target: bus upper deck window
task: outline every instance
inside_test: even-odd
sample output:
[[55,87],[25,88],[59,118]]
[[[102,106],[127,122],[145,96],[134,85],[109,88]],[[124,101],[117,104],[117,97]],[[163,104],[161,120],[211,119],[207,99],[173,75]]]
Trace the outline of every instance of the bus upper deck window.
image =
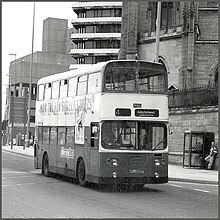
[[100,92],[101,88],[100,77],[100,73],[98,72],[96,73],[94,73],[89,75],[88,86],[88,93],[93,93]]
[[87,75],[85,75],[80,77],[79,76],[78,80],[77,95],[85,95],[87,91]]
[[44,99],[44,85],[42,84],[38,86],[38,100],[40,101]]
[[60,83],[60,98],[68,97],[67,96],[68,86],[68,81],[66,78],[65,80],[61,80]]
[[51,99],[51,94],[52,84],[51,83],[47,83],[45,86],[45,100]]
[[69,81],[68,96],[71,97],[75,96],[76,94],[77,80],[76,76],[75,78],[70,78]]

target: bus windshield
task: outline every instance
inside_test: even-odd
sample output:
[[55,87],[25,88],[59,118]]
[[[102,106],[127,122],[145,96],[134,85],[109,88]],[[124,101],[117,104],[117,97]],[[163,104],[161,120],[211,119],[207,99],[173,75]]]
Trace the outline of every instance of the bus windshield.
[[102,123],[101,139],[102,147],[106,149],[134,150],[164,150],[167,146],[167,127],[165,123],[156,122],[140,121],[106,121]]
[[105,91],[116,92],[123,92],[144,93],[165,93],[167,90],[167,79],[165,67],[159,64],[139,62],[125,62],[121,61],[116,63],[110,63],[106,66],[105,73]]

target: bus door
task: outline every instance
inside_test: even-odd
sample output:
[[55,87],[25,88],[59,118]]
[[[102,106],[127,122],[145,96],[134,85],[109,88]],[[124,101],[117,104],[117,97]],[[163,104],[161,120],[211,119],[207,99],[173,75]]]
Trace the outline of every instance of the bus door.
[[67,171],[69,175],[75,177],[75,156],[74,143],[75,137],[74,139],[75,133],[75,128],[73,127],[70,127],[66,128],[66,137],[65,154],[65,163],[66,173]]
[[91,124],[90,128],[86,131],[85,146],[88,146],[86,154],[86,158],[88,158],[89,166],[87,172],[88,173],[90,174],[90,177],[98,176],[99,170],[99,154],[98,150],[99,140],[99,123],[91,123]]

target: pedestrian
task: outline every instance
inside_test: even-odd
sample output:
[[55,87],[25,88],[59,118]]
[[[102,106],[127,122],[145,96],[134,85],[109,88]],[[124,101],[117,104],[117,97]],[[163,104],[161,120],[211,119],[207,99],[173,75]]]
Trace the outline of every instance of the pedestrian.
[[210,154],[205,158],[205,161],[209,162],[208,165],[207,169],[211,169],[213,165],[215,158],[218,153],[218,149],[216,145],[215,145],[213,141],[211,144]]

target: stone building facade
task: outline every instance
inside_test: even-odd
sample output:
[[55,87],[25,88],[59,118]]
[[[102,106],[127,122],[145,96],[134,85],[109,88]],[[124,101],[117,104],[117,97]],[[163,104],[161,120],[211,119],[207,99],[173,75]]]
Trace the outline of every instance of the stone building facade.
[[[210,85],[211,84],[217,84],[218,80],[218,2],[193,2],[162,2],[161,7],[161,21],[159,51],[159,62],[163,63],[166,67],[168,72],[168,88],[173,87],[179,89],[186,89]],[[155,55],[157,2],[130,2],[124,1],[122,11],[122,31],[121,46],[119,54],[119,59],[137,59],[151,61],[157,60]],[[218,106],[201,107],[201,106],[194,108],[170,109],[170,119],[169,128],[172,133],[169,137],[169,157],[170,163],[176,163],[181,164],[183,159],[184,132],[189,130],[194,131],[213,132],[215,142],[218,146]]]
[[[162,2],[161,13],[160,43],[159,50],[159,59],[167,68],[169,76],[168,86],[174,85],[180,89],[191,87],[196,87],[206,85],[209,83],[214,83],[218,77],[218,2]],[[157,2],[124,2],[122,11],[122,33],[121,46],[119,55],[119,59],[131,57],[143,60],[154,61],[155,59],[156,24]]]

